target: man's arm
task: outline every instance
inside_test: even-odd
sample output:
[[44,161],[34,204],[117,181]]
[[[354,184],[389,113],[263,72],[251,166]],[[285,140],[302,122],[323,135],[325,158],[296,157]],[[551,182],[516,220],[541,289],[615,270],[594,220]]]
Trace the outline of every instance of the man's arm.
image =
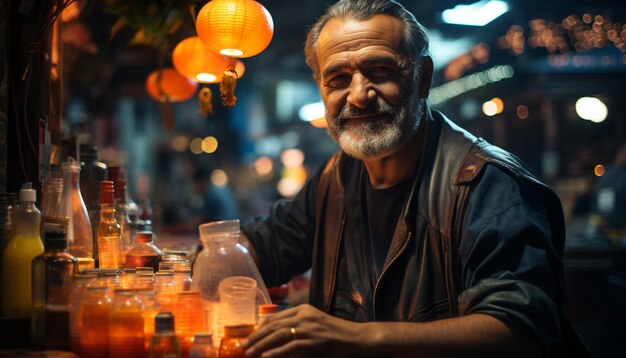
[[541,354],[536,341],[522,330],[505,324],[496,318],[482,314],[476,314],[424,323],[400,322],[379,322],[357,323],[340,319],[324,313],[309,305],[303,305],[274,314],[267,322],[248,338],[246,354],[250,357],[329,356],[343,357],[347,356],[446,357],[536,357]]

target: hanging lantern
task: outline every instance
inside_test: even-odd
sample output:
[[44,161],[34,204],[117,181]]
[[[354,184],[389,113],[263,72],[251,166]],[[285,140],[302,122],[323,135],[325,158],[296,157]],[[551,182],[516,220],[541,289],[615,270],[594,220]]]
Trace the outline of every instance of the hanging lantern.
[[148,77],[146,81],[146,89],[148,93],[153,99],[164,102],[182,102],[192,97],[195,93],[197,88],[197,84],[182,75],[172,68],[165,68],[160,71],[158,70],[152,72]]
[[257,55],[267,47],[272,39],[274,27],[273,20],[267,9],[257,2],[252,0],[212,0],[203,6],[196,19],[196,28],[198,35],[210,50],[227,56],[243,58]]
[[228,58],[210,51],[203,43],[199,37],[193,36],[185,39],[178,43],[174,49],[172,55],[172,61],[174,66],[179,73],[196,82],[203,83],[215,83],[220,82],[224,72],[229,64]]

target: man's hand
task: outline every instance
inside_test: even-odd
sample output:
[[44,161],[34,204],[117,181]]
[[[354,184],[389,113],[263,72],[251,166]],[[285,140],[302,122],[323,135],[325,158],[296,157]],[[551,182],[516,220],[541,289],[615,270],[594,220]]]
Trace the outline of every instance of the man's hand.
[[244,346],[248,357],[276,357],[309,356],[343,357],[354,351],[358,341],[362,349],[365,338],[360,336],[364,333],[360,328],[360,324],[340,319],[329,315],[308,304],[304,304],[277,313],[268,318],[266,322],[255,332],[249,336]]

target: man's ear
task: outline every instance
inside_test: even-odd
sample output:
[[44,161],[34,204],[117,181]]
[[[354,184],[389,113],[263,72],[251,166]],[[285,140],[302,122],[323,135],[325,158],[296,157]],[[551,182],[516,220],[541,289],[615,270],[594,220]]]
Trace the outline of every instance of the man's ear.
[[429,92],[432,84],[433,66],[433,62],[431,57],[426,55],[422,57],[420,66],[421,74],[419,80],[419,94],[421,98],[425,99],[429,96]]

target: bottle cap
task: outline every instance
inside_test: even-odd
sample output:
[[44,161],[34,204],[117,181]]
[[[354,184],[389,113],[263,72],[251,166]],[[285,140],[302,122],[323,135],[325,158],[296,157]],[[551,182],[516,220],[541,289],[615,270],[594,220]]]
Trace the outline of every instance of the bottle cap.
[[67,157],[67,161],[62,163],[62,170],[67,171],[65,170],[77,171],[77,172],[81,170],[81,168],[80,163],[76,161],[73,157]]
[[155,317],[155,332],[170,331],[174,331],[174,316],[169,312],[159,312]]
[[259,307],[259,313],[262,314],[267,314],[276,313],[277,311],[277,304],[260,304]]
[[113,204],[114,202],[114,185],[112,181],[101,181],[100,184],[100,204]]
[[62,250],[67,248],[67,244],[66,233],[63,231],[50,231],[44,233],[44,244],[46,249],[53,249]]
[[148,243],[152,242],[152,232],[148,231],[143,231],[136,233],[135,241],[138,243]]
[[20,202],[35,202],[36,200],[36,192],[32,187],[32,183],[28,182],[25,182],[20,190],[19,194],[19,198]]
[[198,332],[194,334],[194,344],[212,344],[212,334],[209,332]]
[[237,325],[228,325],[224,326],[224,336],[233,337],[243,338],[248,336],[249,335],[253,332],[254,332],[254,325],[252,324],[241,324]]

